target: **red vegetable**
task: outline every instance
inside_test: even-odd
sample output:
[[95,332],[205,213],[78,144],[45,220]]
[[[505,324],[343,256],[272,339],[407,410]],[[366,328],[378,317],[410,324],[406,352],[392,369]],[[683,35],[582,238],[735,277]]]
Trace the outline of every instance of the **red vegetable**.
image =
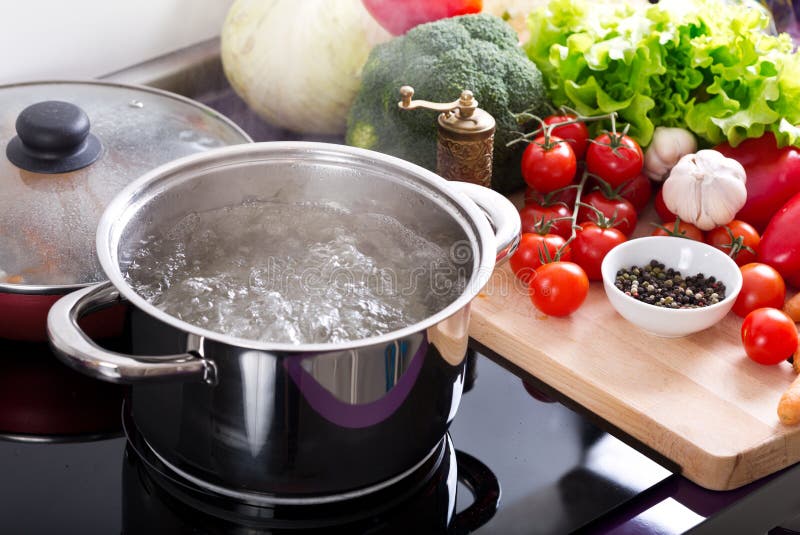
[[641,172],[643,165],[643,153],[638,143],[627,135],[606,133],[595,138],[588,148],[586,154],[586,164],[588,172],[598,176],[610,185],[615,188],[634,178]]
[[737,213],[736,218],[748,222],[760,231],[764,230],[772,216],[794,195],[800,191],[800,150],[790,146],[778,149],[774,137],[770,132],[761,137],[748,139],[734,148],[726,143],[715,148],[725,156],[736,159],[745,169],[747,176],[746,186],[747,192],[747,200],[743,208]]
[[575,176],[577,165],[576,157],[570,144],[558,137],[552,136],[548,139],[543,136],[539,136],[527,146],[523,153],[521,164],[522,177],[528,186],[542,193],[548,193],[566,186],[570,184]]
[[[641,173],[624,183],[619,189],[619,195],[628,200],[634,207],[637,213],[641,212],[649,201],[652,195],[652,187],[650,181],[644,173]],[[674,219],[673,215],[670,219]]]
[[410,29],[420,24],[445,18],[473,13],[479,13],[482,9],[482,0],[363,0],[363,4],[376,21],[393,35],[400,35],[405,33]]
[[571,245],[573,261],[583,268],[589,280],[602,280],[601,269],[602,262],[608,252],[618,245],[626,241],[626,238],[621,231],[616,228],[603,228],[593,223],[584,222],[580,224],[581,230],[576,231],[576,236]]
[[676,215],[671,212],[667,207],[663,199],[663,187],[657,193],[654,200],[654,206],[655,210],[662,222],[668,222],[675,221]]
[[[525,283],[529,283],[535,270],[543,264],[542,260],[554,259],[558,251],[565,243],[565,238],[555,234],[549,234],[523,233],[516,251],[509,261],[511,267],[516,276]],[[561,254],[561,260],[567,261],[571,259],[569,245]]]
[[761,238],[758,255],[760,261],[770,265],[778,271],[791,286],[800,287],[800,194],[797,194],[788,201],[771,219]]
[[665,223],[654,230],[651,235],[654,236],[672,236],[686,238],[698,241],[704,241],[704,235],[702,231],[692,224],[677,220],[673,220]]
[[726,225],[714,228],[706,233],[705,242],[721,250],[733,258],[739,267],[757,261],[757,253],[759,249],[760,237],[757,231],[749,224],[739,220],[733,220]]
[[745,317],[755,309],[766,307],[782,309],[784,303],[786,290],[785,283],[777,271],[764,263],[751,263],[740,267],[743,281],[741,290],[731,310],[740,317]]
[[566,316],[578,309],[588,295],[589,283],[587,276],[581,267],[574,263],[561,261],[545,264],[537,269],[529,285],[530,298],[536,308],[547,315],[559,317]]
[[525,205],[520,211],[521,229],[523,233],[540,233],[542,221],[549,222],[559,218],[561,220],[553,223],[549,232],[560,236],[566,239],[570,237],[571,233],[571,222],[570,218],[572,214],[571,210],[565,204],[558,202],[551,204],[540,204],[539,202],[529,201]]
[[749,313],[742,324],[741,333],[742,342],[748,357],[759,364],[770,365],[779,364],[794,354],[798,347],[798,336],[795,324],[786,314],[776,308],[760,308]]
[[[594,191],[582,197],[581,202],[594,208],[602,213],[606,218],[614,220],[614,227],[627,237],[631,235],[636,226],[637,220],[637,215],[634,206],[627,200],[617,195],[616,198],[607,197],[602,191]],[[588,207],[580,206],[578,216],[578,221],[582,222],[587,221],[597,221],[597,214]]]
[[[577,159],[582,159],[586,152],[589,136],[588,128],[584,122],[579,122],[571,124],[557,127],[552,130],[551,134],[565,140],[570,144]],[[543,120],[546,125],[562,122],[567,122],[576,118],[572,115],[552,115],[547,117]]]
[[528,186],[525,192],[524,200],[525,204],[532,203],[549,206],[555,203],[563,203],[571,211],[574,206],[576,197],[576,188],[570,187],[552,192],[548,194],[543,194]]

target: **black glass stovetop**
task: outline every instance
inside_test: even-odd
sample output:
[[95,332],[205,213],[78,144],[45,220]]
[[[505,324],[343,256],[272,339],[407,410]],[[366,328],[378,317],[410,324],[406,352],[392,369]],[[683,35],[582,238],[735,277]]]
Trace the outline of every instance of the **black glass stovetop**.
[[669,477],[669,471],[560,404],[548,402],[514,374],[482,355],[471,355],[469,381],[458,412],[437,465],[427,467],[427,473],[370,499],[331,508],[285,511],[251,510],[185,489],[154,468],[136,447],[128,446],[120,425],[124,388],[91,380],[67,369],[50,355],[46,346],[0,342],[0,448],[0,533],[282,533],[315,526],[325,532],[368,533],[424,533],[448,530],[457,533],[567,533],[590,524]]

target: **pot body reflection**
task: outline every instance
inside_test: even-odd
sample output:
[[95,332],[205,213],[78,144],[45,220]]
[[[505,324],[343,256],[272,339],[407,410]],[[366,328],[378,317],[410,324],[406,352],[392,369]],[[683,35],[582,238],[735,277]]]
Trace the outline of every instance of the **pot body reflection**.
[[[254,350],[203,339],[199,352],[217,365],[217,384],[186,382],[135,385],[132,394],[132,416],[140,433],[166,464],[189,479],[222,492],[262,493],[268,501],[314,500],[329,495],[370,493],[374,488],[410,470],[425,459],[441,441],[459,406],[464,380],[469,306],[430,328],[390,342],[348,350],[304,354]],[[139,311],[133,311],[134,353],[159,354],[186,350],[187,335]]]

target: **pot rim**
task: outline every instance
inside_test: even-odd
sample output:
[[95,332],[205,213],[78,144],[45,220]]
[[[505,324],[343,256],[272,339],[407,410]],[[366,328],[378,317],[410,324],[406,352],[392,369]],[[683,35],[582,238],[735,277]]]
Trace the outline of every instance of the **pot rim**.
[[[196,100],[165,90],[144,85],[114,82],[101,80],[85,79],[44,79],[0,84],[0,90],[19,87],[66,84],[103,86],[137,90],[158,95],[185,103],[213,116],[243,138],[245,144],[253,144],[253,138],[238,125],[229,118],[210,107]],[[0,282],[0,294],[5,293],[29,295],[62,295],[105,281],[101,279],[96,281],[80,283],[62,284],[17,284]]]
[[[100,220],[96,236],[96,246],[100,263],[107,277],[124,298],[149,315],[183,332],[233,346],[262,351],[307,352],[340,351],[391,342],[424,330],[446,319],[468,305],[488,281],[494,270],[496,249],[494,231],[485,213],[467,196],[448,186],[448,181],[423,168],[405,160],[373,151],[339,144],[297,141],[280,141],[228,146],[184,157],[162,165],[129,184],[109,203]],[[126,283],[117,260],[120,236],[129,222],[123,216],[128,210],[147,203],[147,199],[141,199],[149,188],[175,174],[188,170],[202,170],[244,162],[242,158],[259,159],[273,153],[284,153],[291,150],[299,154],[312,152],[381,164],[413,175],[462,212],[462,216],[452,215],[470,239],[473,256],[477,255],[478,260],[462,294],[443,309],[421,321],[381,335],[338,343],[299,344],[268,342],[230,336],[193,325],[168,314],[145,300]]]

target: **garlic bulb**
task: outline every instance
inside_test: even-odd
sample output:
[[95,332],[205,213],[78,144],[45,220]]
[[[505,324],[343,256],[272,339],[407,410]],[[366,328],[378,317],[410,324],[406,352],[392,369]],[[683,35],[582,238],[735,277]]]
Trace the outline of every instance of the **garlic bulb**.
[[702,150],[696,153],[683,156],[673,168],[663,186],[663,199],[668,209],[682,220],[693,224],[704,231],[729,223],[746,202],[747,196],[745,171],[741,164],[735,160],[724,156],[715,150]]
[[644,171],[650,179],[661,182],[668,176],[671,169],[684,155],[693,153],[698,149],[694,135],[687,130],[681,128],[657,127],[654,132],[652,141],[645,154],[644,163]]

